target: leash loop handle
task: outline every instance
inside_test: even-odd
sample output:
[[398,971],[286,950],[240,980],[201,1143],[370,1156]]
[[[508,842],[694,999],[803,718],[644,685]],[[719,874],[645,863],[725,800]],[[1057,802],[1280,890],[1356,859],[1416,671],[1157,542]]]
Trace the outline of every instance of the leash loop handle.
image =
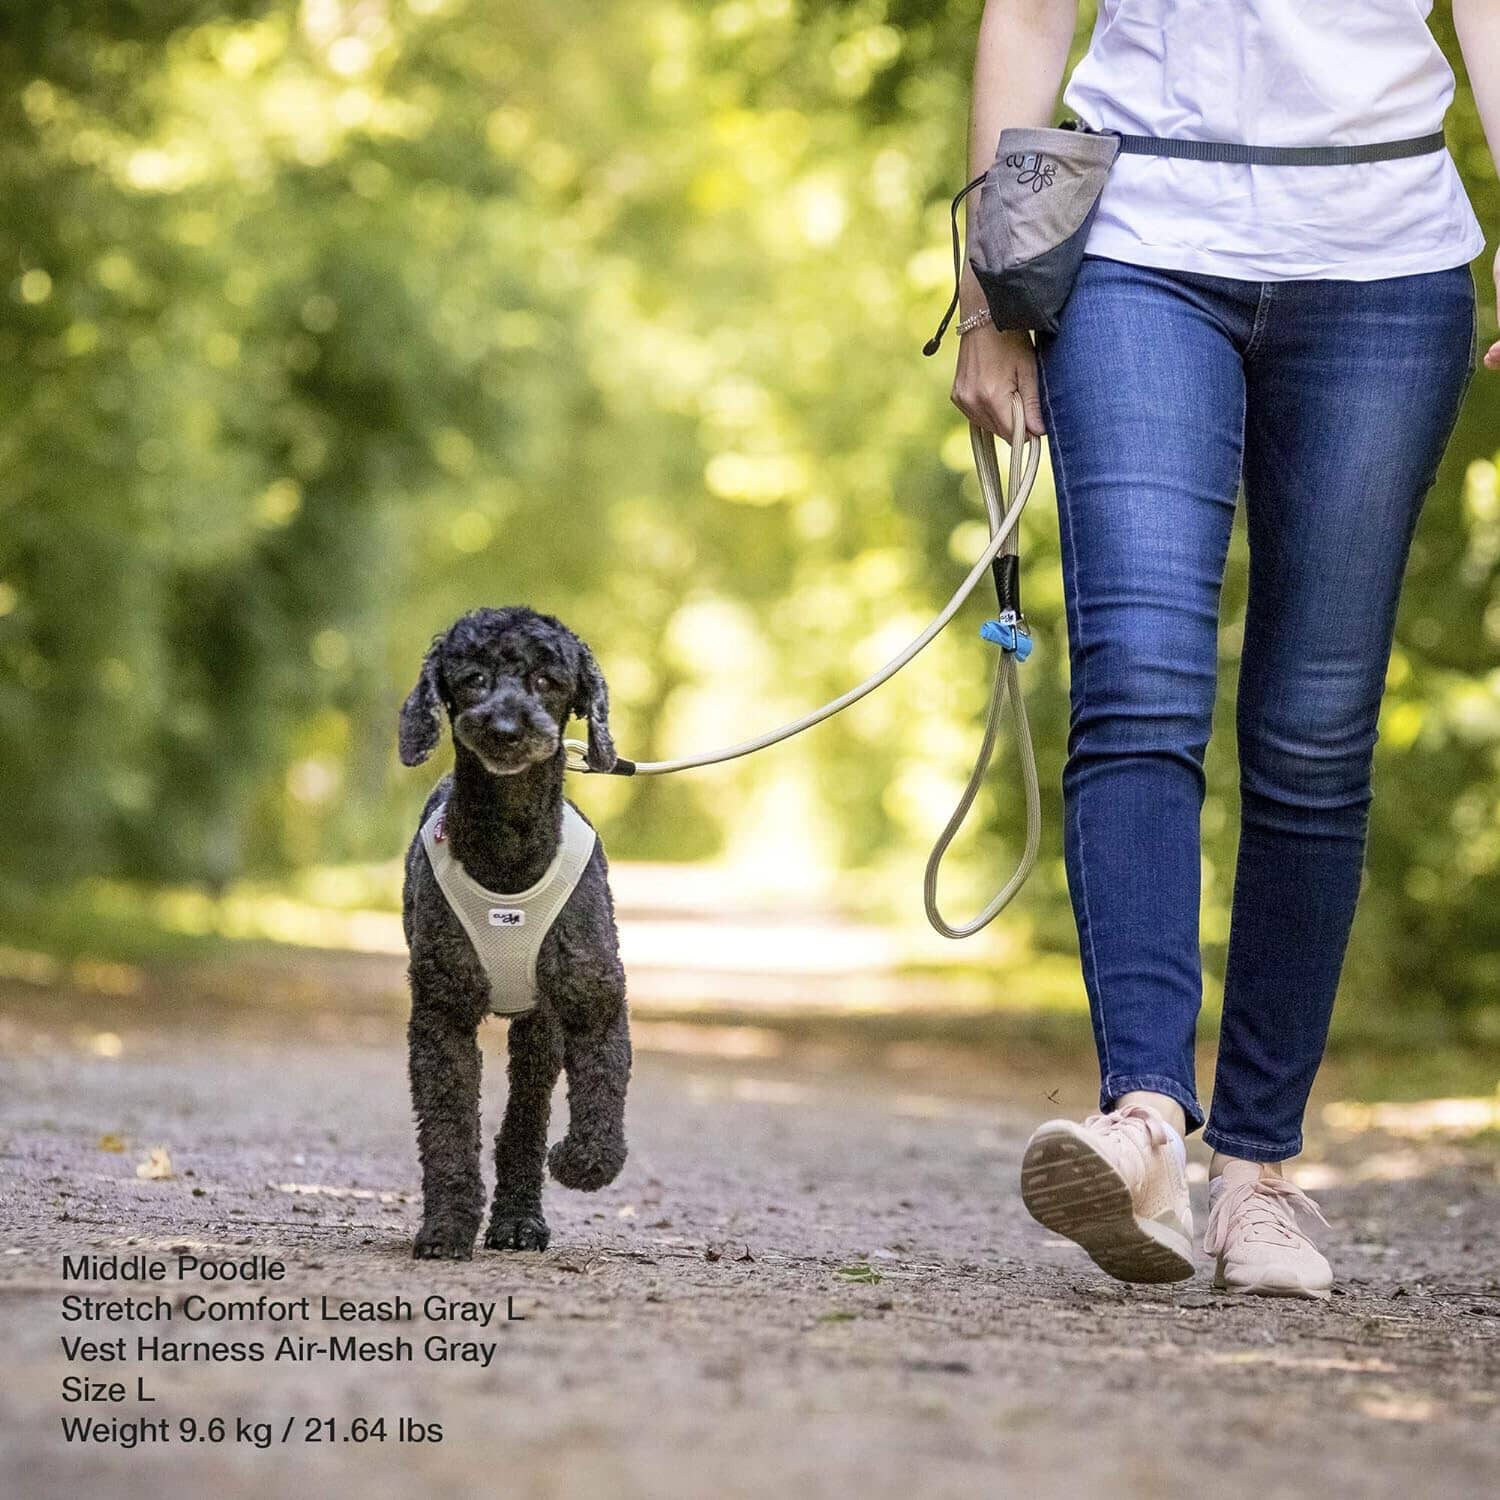
[[[1038,775],[1017,665],[1030,651],[1030,640],[1018,634],[1019,613],[1002,609],[1002,621],[987,623],[1010,626],[1010,641],[1001,641],[987,709],[983,738],[970,777],[950,818],[932,848],[924,873],[924,908],[930,924],[940,934],[954,940],[972,936],[989,924],[1014,898],[1035,866],[1040,844],[1041,812]],[[950,923],[938,907],[937,886],[943,859],[965,821],[983,783],[993,757],[1002,717],[1007,708],[1013,725],[1025,802],[1025,837],[1022,854],[1014,872],[979,913],[966,922]],[[1026,435],[1023,403],[1018,395],[1012,397],[1008,503],[1001,483],[993,436],[975,423],[970,426],[971,445],[992,537],[1005,536],[1003,555],[1016,556],[1017,543],[1013,524],[1030,495],[1037,464],[1026,460],[1039,457],[1041,442]]]

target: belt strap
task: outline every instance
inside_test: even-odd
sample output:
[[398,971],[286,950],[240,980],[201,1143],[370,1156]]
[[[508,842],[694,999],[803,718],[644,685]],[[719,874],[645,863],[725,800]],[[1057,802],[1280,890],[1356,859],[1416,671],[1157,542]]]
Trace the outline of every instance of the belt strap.
[[1121,153],[1156,156],[1196,161],[1256,165],[1295,166],[1326,166],[1349,165],[1394,160],[1438,152],[1445,149],[1445,135],[1439,130],[1426,135],[1385,142],[1359,145],[1299,147],[1271,147],[1222,142],[1123,134],[1118,135]]

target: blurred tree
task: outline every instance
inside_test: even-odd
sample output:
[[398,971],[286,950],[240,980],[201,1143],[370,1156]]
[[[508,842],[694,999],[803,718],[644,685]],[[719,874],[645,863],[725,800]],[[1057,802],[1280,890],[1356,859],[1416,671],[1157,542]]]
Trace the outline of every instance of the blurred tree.
[[[392,778],[392,715],[429,635],[469,604],[522,598],[558,612],[593,640],[612,678],[622,746],[644,758],[737,737],[830,696],[879,663],[933,611],[983,539],[964,430],[946,400],[949,365],[916,355],[945,294],[947,198],[961,174],[977,0],[602,0],[587,9],[499,0],[98,1],[35,7],[0,24],[0,367],[0,794],[11,809],[0,857],[13,880],[98,872],[207,881],[398,849],[425,777]],[[1478,1007],[1491,993],[1500,894],[1497,443],[1500,382],[1479,380],[1423,525],[1401,625],[1380,759],[1368,904],[1350,970],[1362,993],[1390,1005]],[[589,785],[617,853],[690,859],[769,829],[799,853],[900,876],[902,895],[972,756],[990,660],[966,624],[841,723],[769,755],[694,777]],[[1025,917],[1042,946],[1072,946],[1055,829],[1067,697],[1054,522],[1043,494],[1025,528],[1027,603],[1041,646],[1026,670],[1053,833]],[[1232,744],[1211,750],[1204,940],[1217,957],[1225,932],[1236,794]],[[1015,848],[1019,807],[1001,767],[957,881],[971,890]],[[1486,224],[1500,222],[1500,197],[1468,92],[1462,88],[1449,132]],[[1245,559],[1237,543],[1226,593],[1225,687],[1231,694]]]

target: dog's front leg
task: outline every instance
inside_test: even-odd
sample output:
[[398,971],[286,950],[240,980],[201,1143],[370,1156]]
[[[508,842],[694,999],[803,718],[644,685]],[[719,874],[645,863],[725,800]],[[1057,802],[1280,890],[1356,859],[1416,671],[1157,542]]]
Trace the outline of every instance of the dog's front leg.
[[490,1249],[538,1250],[547,1248],[550,1236],[542,1211],[542,1189],[551,1096],[563,1062],[563,1039],[555,1018],[543,1009],[514,1019],[508,1028],[509,1088],[504,1119],[495,1143],[496,1186],[485,1244]]
[[480,1167],[480,1122],[479,1111],[481,1060],[477,1040],[477,1022],[456,1011],[450,992],[430,992],[414,976],[412,1012],[408,1027],[410,1080],[423,1179],[423,1223],[412,1248],[415,1258],[470,1260],[481,1219],[483,1195]]
[[571,1024],[564,1014],[564,1064],[568,1080],[569,1127],[566,1136],[552,1147],[548,1160],[551,1174],[562,1186],[590,1192],[612,1183],[623,1167],[627,1152],[624,1128],[624,1107],[632,1057],[623,989],[600,1025]]

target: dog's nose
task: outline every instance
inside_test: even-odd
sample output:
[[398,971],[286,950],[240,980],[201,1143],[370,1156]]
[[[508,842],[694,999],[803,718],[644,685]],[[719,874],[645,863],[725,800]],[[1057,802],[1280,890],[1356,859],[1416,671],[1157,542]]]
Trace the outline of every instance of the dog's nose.
[[523,727],[518,719],[508,717],[492,719],[488,727],[490,735],[499,745],[508,747],[517,744],[523,736]]

